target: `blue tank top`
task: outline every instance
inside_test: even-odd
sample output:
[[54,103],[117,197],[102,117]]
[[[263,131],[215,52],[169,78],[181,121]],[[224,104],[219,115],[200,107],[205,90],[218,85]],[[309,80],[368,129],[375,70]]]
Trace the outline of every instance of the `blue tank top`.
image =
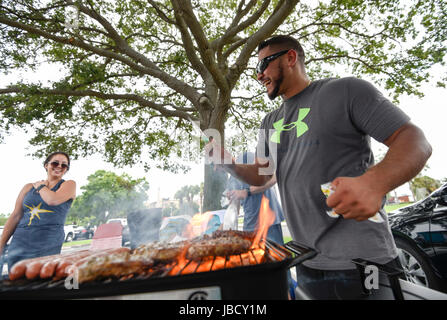
[[[67,215],[73,201],[73,198],[61,204],[54,206],[48,205],[41,197],[33,186],[25,196],[22,204],[23,212],[24,213],[13,235],[9,251],[10,254],[23,254],[27,252],[44,253],[51,249],[52,253],[60,249],[64,240],[64,226]],[[56,191],[65,180],[61,180],[50,190]]]
[[[22,207],[24,214],[18,225],[20,227],[38,228],[42,226],[57,225],[64,226],[67,214],[73,201],[72,198],[61,204],[55,206],[51,206],[46,203],[33,186],[32,189],[25,195]],[[62,178],[51,190],[56,191],[64,181]]]

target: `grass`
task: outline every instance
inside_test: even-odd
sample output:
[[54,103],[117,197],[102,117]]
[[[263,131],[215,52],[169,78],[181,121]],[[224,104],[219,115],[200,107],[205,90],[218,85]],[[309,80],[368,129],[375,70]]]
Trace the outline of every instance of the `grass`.
[[76,245],[83,245],[90,244],[92,240],[90,239],[86,240],[80,240],[76,241],[66,242],[63,243],[63,247],[68,247]]
[[398,209],[402,207],[407,206],[413,203],[409,202],[407,203],[401,203],[395,204],[385,205],[385,210],[387,213]]

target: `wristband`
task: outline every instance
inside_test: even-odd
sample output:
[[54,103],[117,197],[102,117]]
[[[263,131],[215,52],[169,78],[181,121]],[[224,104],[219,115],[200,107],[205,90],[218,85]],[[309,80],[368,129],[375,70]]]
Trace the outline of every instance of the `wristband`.
[[42,184],[35,190],[38,192],[44,187],[48,187],[46,186],[48,185]]
[[250,187],[249,187],[245,188],[245,189],[247,193],[247,197],[250,196],[251,196],[251,194]]

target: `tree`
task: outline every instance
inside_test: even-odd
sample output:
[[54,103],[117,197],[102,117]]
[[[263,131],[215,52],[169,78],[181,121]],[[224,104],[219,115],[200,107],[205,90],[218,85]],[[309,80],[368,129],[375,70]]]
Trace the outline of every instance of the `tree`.
[[419,174],[419,175],[410,181],[410,188],[416,200],[419,200],[425,197],[440,187],[441,185],[440,181],[437,180],[433,178],[423,175]]
[[[184,186],[175,193],[174,198],[179,200],[179,211],[183,213],[183,214],[187,214],[192,215],[198,213],[199,209],[199,205],[195,204],[193,200],[194,196],[200,193],[200,187],[197,185],[187,185],[185,186]],[[183,201],[186,200],[186,202]]]
[[81,187],[83,193],[76,198],[70,210],[67,218],[76,221],[83,219],[88,219],[93,220],[97,224],[106,222],[106,219],[117,217],[126,217],[129,212],[140,209],[144,207],[144,203],[147,199],[147,191],[149,187],[148,183],[145,178],[133,179],[127,174],[118,175],[112,172],[103,170],[99,170],[88,177],[88,184]]
[[201,188],[197,185],[187,185],[185,186],[184,186],[175,193],[174,198],[180,200],[181,204],[185,198],[187,202],[192,202],[195,195],[199,194]]
[[[311,78],[332,75],[333,66],[344,65],[351,74],[370,77],[384,86],[396,99],[403,93],[422,95],[417,89],[430,75],[430,66],[437,64],[444,65],[446,33],[446,4],[444,0],[377,1],[335,0],[304,3],[297,0],[224,0],[158,0],[77,1],[65,0],[40,1],[26,0],[2,0],[0,4],[0,71],[7,73],[25,67],[32,69],[43,63],[54,63],[62,66],[61,76],[50,84],[21,82],[10,84],[0,90],[0,111],[3,117],[0,127],[0,136],[14,126],[26,129],[32,126],[36,133],[29,142],[38,148],[34,155],[40,156],[56,149],[66,150],[76,157],[102,152],[106,160],[120,166],[142,163],[147,169],[152,165],[175,171],[186,168],[174,157],[183,157],[194,143],[195,132],[190,120],[197,121],[201,129],[216,129],[224,140],[226,128],[237,130],[242,144],[247,142],[249,131],[258,126],[263,115],[277,106],[266,101],[261,87],[255,82],[256,46],[263,40],[275,33],[295,35],[301,42],[307,54],[305,63]],[[218,195],[223,191],[222,180],[226,177],[205,166],[204,209],[217,209]],[[445,86],[445,77],[437,84]]]

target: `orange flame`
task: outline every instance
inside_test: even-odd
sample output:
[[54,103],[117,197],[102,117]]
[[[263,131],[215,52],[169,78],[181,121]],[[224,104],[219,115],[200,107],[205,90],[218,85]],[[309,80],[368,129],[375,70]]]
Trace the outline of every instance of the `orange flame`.
[[[275,220],[275,213],[270,208],[268,198],[263,195],[262,197],[256,233],[249,252],[231,256],[218,256],[206,258],[199,261],[195,261],[186,259],[187,246],[177,258],[168,274],[175,275],[211,271],[227,268],[258,264],[265,261],[265,246],[260,239],[266,239],[269,228]],[[210,211],[203,214],[198,213],[192,217],[189,230],[191,238],[203,233],[211,216]]]
[[269,199],[263,194],[262,198],[261,203],[258,221],[256,234],[252,246],[252,248],[260,247],[260,243],[261,239],[266,239],[269,227],[272,225],[275,220],[275,213],[270,208],[269,203]]

